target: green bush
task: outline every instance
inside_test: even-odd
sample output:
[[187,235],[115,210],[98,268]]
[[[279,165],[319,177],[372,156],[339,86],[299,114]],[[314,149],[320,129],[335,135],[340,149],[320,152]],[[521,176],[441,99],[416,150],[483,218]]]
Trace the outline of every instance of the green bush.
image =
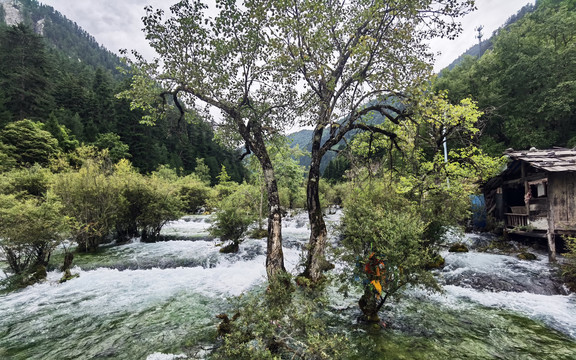
[[80,170],[58,174],[55,178],[53,189],[55,194],[60,198],[64,206],[65,214],[76,219],[72,232],[72,237],[78,244],[78,251],[83,252],[91,252],[96,251],[98,247],[113,231],[123,202],[121,191],[121,185],[113,175],[112,169],[104,161],[96,159],[85,159]]
[[344,183],[333,184],[323,179],[321,179],[319,184],[319,188],[321,199],[323,206],[342,205],[344,201],[346,195],[350,184]]
[[282,278],[270,283],[267,289],[254,290],[234,300],[235,304],[234,316],[230,317],[224,313],[217,316],[222,320],[217,331],[224,342],[209,358],[220,359],[333,359],[343,358],[348,348],[348,342],[345,336],[339,335],[330,331],[329,322],[329,314],[327,310],[327,300],[318,293],[313,292],[306,288],[296,288],[292,285],[286,286],[292,280]]
[[14,195],[2,195],[0,197],[0,248],[4,254],[12,272],[16,275],[23,276],[24,282],[33,282],[45,276],[45,269],[48,264],[52,251],[67,235],[69,228],[69,219],[62,214],[62,204],[50,193],[45,199],[29,198],[19,199]]
[[140,213],[137,219],[138,228],[141,230],[142,241],[152,241],[156,240],[160,234],[161,228],[169,221],[175,220],[179,219],[182,215],[183,202],[178,193],[178,188],[172,183],[162,178],[156,176],[152,176],[145,179],[140,200],[141,204]]
[[426,269],[432,258],[430,251],[424,245],[423,236],[426,224],[422,220],[418,208],[396,193],[394,189],[382,182],[375,182],[353,190],[344,205],[343,232],[344,259],[354,265],[354,275],[362,281],[356,284],[361,286],[365,292],[359,302],[366,321],[379,322],[378,312],[388,298],[396,295],[409,285],[415,285],[438,289],[435,279]]
[[48,165],[50,159],[58,153],[58,141],[47,131],[43,130],[44,124],[28,120],[22,120],[10,123],[0,131],[0,141],[8,146],[3,150],[21,166],[26,166],[35,164]]
[[131,157],[129,150],[129,146],[121,141],[120,136],[114,133],[105,133],[101,134],[98,134],[94,145],[98,148],[102,150],[107,149],[110,160],[115,163],[123,159],[127,159]]
[[16,160],[13,156],[12,154],[14,153],[15,149],[13,146],[7,145],[3,143],[0,140],[0,171],[7,171],[15,167],[16,165]]
[[183,178],[179,181],[180,187],[180,195],[184,204],[183,210],[185,213],[192,214],[197,213],[201,208],[206,207],[211,195],[211,189],[207,184],[195,175],[193,174]]
[[44,197],[53,179],[53,175],[49,169],[42,168],[40,165],[35,165],[29,168],[15,169],[11,171],[0,174],[0,193],[7,194],[14,194],[20,196],[33,196],[41,198]]
[[183,203],[178,193],[179,189],[171,180],[156,173],[148,177],[139,174],[127,160],[121,160],[114,168],[113,180],[118,183],[120,193],[118,215],[115,221],[115,226],[119,238],[126,240],[140,235],[144,242],[157,240],[162,227],[169,221],[178,219],[182,214]]
[[218,237],[222,240],[228,240],[232,242],[229,248],[225,248],[224,252],[237,251],[241,239],[249,227],[257,218],[254,207],[255,203],[251,200],[254,195],[253,191],[255,187],[245,184],[237,185],[235,191],[224,198],[218,203],[214,221],[210,229],[210,233],[214,236]]

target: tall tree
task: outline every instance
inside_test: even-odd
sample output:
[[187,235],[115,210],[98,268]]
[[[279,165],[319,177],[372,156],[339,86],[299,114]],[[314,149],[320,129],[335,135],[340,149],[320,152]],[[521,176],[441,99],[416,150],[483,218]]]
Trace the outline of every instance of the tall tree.
[[[312,141],[311,160],[307,185],[307,204],[311,229],[306,266],[303,275],[316,282],[321,278],[327,232],[323,219],[319,196],[320,163],[324,155],[349,132],[355,129],[383,132],[387,131],[369,125],[370,114],[376,112],[385,116],[391,121],[397,122],[407,114],[407,102],[415,88],[429,76],[432,57],[424,41],[431,38],[441,36],[453,37],[460,31],[460,24],[454,19],[474,9],[474,0],[409,0],[387,1],[357,0],[295,0],[291,1],[265,1],[274,24],[270,33],[279,49],[278,63],[282,65],[281,70],[287,76],[298,75],[298,79],[304,86],[302,97],[305,101],[302,125],[314,126]],[[387,133],[392,138],[396,134]]]
[[41,37],[37,35],[29,28],[23,24],[0,29],[0,98],[4,98],[4,106],[12,116],[8,119],[4,119],[4,123],[15,120],[32,119],[39,119],[48,114],[53,102],[50,90],[51,85],[49,79],[52,64],[46,50],[45,45]]
[[[271,51],[266,42],[265,13],[248,2],[242,8],[233,0],[216,0],[216,16],[210,16],[207,12],[208,7],[200,0],[183,0],[171,7],[172,17],[163,21],[164,11],[146,7],[147,14],[143,19],[147,38],[161,58],[149,62],[136,54],[136,61],[131,64],[138,69],[131,88],[121,95],[132,99],[132,105],[151,112],[147,119],[152,120],[160,114],[153,104],[166,103],[168,98],[184,114],[185,106],[204,105],[219,109],[224,116],[221,128],[231,139],[243,142],[247,153],[253,153],[258,159],[263,171],[268,197],[268,235],[266,268],[269,279],[285,271],[282,246],[281,213],[277,184],[273,166],[265,144],[283,125],[287,118],[285,108],[293,91],[289,78],[273,78],[273,63],[267,62]],[[210,165],[209,157],[206,164]]]
[[48,131],[44,130],[44,124],[27,120],[22,120],[8,124],[5,128],[0,131],[0,140],[6,147],[7,152],[21,166],[29,166],[37,163],[44,166],[48,165],[50,158],[56,155],[58,148],[58,141]]

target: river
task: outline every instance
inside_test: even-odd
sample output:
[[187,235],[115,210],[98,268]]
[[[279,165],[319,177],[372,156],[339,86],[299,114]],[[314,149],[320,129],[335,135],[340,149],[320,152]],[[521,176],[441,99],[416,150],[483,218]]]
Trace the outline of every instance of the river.
[[[188,216],[166,226],[162,232],[167,241],[149,244],[136,241],[129,244],[105,246],[97,255],[76,255],[73,271],[81,276],[62,284],[57,283],[62,274],[57,270],[50,271],[46,282],[12,293],[0,295],[0,359],[136,359],[159,360],[204,358],[213,344],[217,322],[215,314],[226,310],[229,297],[239,295],[265,281],[265,239],[248,239],[243,242],[239,253],[223,255],[219,251],[219,241],[208,236],[209,216]],[[389,327],[375,332],[355,322],[359,314],[355,298],[334,295],[333,310],[340,312],[341,323],[336,325],[349,336],[351,344],[350,358],[423,359],[576,359],[576,298],[553,280],[552,269],[544,253],[537,253],[538,260],[530,262],[512,256],[473,251],[459,254],[444,252],[446,267],[436,273],[444,291],[433,295],[413,288],[401,301],[387,305],[383,316]],[[285,218],[283,231],[286,268],[297,274],[302,248],[309,235],[305,213]],[[472,247],[491,238],[468,234],[463,240]],[[327,216],[328,224],[337,224],[340,213]]]

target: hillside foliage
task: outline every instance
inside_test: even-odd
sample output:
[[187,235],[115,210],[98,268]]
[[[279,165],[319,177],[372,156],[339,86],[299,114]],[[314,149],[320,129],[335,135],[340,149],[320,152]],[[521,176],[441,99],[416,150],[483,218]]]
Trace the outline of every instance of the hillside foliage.
[[[168,116],[153,127],[139,123],[145,114],[138,110],[131,110],[127,101],[115,98],[116,94],[127,88],[131,73],[117,70],[125,67],[117,56],[98,44],[92,36],[49,6],[31,0],[17,3],[18,8],[24,19],[20,25],[7,26],[0,17],[0,132],[5,133],[8,125],[25,119],[37,123],[36,127],[50,133],[58,142],[57,151],[69,152],[81,144],[90,144],[102,149],[108,149],[114,161],[128,157],[140,172],[151,172],[164,163],[186,174],[194,171],[198,159],[203,159],[209,170],[210,180],[214,185],[222,163],[226,166],[233,180],[242,181],[244,171],[237,159],[239,155],[215,142],[212,127],[199,115],[190,116],[186,121],[180,121],[176,113]],[[0,149],[1,168],[22,164],[22,153],[17,149],[23,147],[22,140],[26,140],[21,126],[20,134],[3,134]],[[36,33],[35,26],[42,19],[44,24],[42,36]],[[20,142],[16,150],[12,141]]]

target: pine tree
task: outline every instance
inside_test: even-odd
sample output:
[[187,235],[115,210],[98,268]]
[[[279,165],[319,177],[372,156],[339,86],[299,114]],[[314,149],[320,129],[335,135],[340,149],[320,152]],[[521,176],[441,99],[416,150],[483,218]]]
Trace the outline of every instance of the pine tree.
[[45,45],[41,37],[33,33],[31,29],[20,23],[19,25],[7,28],[0,33],[0,98],[4,99],[4,107],[10,114],[8,121],[21,120],[27,118],[35,120],[46,116],[53,105],[54,100],[50,92],[51,84],[49,78],[52,71],[52,63],[46,50]]

